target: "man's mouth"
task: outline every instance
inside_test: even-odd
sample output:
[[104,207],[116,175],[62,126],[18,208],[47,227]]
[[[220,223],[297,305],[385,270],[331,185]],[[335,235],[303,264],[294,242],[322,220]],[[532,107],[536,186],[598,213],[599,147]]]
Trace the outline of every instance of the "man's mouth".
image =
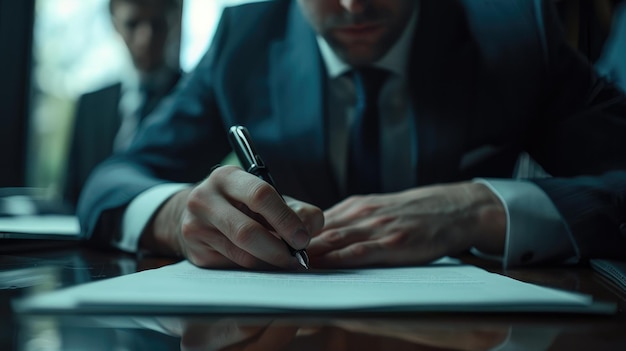
[[365,23],[361,24],[356,24],[345,26],[335,28],[335,34],[341,38],[352,40],[356,40],[369,37],[375,36],[384,30],[384,26],[379,23]]

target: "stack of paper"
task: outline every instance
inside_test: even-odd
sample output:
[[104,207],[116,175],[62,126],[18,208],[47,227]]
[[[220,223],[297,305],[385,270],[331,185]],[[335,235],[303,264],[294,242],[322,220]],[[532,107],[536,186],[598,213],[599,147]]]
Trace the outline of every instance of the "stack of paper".
[[521,282],[471,266],[444,260],[424,267],[293,272],[262,272],[211,270],[198,268],[187,262],[70,288],[25,299],[15,305],[18,311],[29,313],[120,313],[189,314],[235,313],[240,314],[273,313],[382,312],[412,312],[417,311],[440,312],[560,312],[615,313],[615,305],[597,303],[589,296],[550,289]]

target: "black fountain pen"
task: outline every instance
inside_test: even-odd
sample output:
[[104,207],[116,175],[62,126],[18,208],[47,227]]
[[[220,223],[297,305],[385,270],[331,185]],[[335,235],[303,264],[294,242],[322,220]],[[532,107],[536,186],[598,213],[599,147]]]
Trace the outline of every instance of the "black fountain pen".
[[[249,173],[254,175],[268,183],[278,191],[267,166],[263,161],[261,157],[256,150],[253,144],[249,134],[246,128],[242,126],[232,126],[229,131],[229,140],[243,169]],[[298,250],[292,248],[283,238],[282,240],[288,248],[292,256],[296,257],[298,261],[304,268],[309,269],[309,259],[304,249]]]

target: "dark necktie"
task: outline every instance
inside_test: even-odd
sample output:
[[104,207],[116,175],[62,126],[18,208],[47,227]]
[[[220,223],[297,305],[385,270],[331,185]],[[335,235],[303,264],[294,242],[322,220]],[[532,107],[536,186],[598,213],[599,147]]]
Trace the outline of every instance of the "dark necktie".
[[378,102],[381,89],[388,75],[388,71],[376,68],[361,68],[352,72],[356,91],[356,101],[355,118],[352,124],[349,142],[347,188],[348,195],[377,193],[381,191],[381,179],[380,134],[379,107]]
[[155,101],[156,93],[154,87],[145,86],[141,86],[142,99],[141,104],[137,111],[137,116],[140,122],[150,113],[153,107]]
[[154,92],[142,86],[139,91],[139,100],[135,106],[124,114],[118,131],[115,137],[113,145],[116,152],[125,151],[130,146],[141,123],[146,116],[151,110],[154,97]]

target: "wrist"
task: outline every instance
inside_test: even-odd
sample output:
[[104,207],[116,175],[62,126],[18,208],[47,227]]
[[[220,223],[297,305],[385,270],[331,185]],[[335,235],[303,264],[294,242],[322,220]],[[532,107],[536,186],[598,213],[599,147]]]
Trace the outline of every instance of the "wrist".
[[188,196],[191,190],[187,189],[176,193],[167,200],[156,212],[149,222],[141,236],[139,243],[140,248],[149,252],[159,254],[171,256],[183,256],[183,247],[180,242],[180,237],[182,217],[186,206]]
[[473,246],[484,253],[493,254],[503,254],[506,239],[507,221],[507,216],[505,206],[498,197],[490,188],[481,183],[469,183],[470,191],[472,197],[473,211],[472,209],[473,221],[475,224],[473,232]]

